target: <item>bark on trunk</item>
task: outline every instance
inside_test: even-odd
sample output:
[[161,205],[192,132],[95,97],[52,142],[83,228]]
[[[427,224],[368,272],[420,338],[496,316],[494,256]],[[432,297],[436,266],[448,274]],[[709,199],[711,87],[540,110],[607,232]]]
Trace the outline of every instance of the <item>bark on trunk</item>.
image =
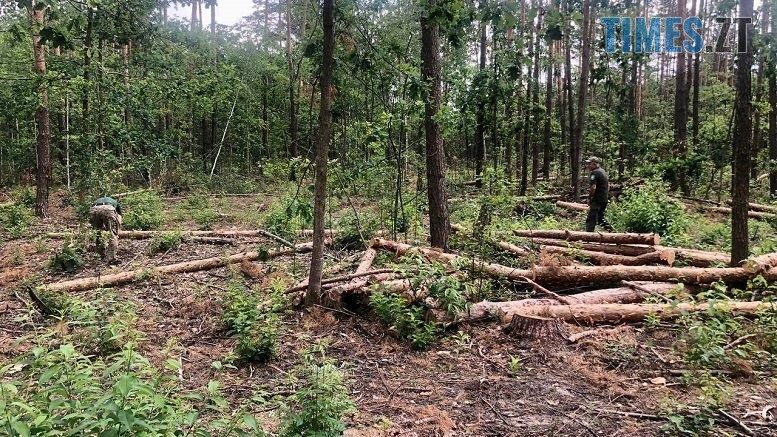
[[616,244],[637,244],[656,245],[660,244],[660,236],[656,234],[618,233],[606,233],[558,230],[514,230],[514,235],[527,238],[546,238],[570,241],[581,241]]
[[[733,201],[732,210],[732,248],[731,265],[736,266],[749,256],[748,210],[750,172],[751,164],[751,138],[752,126],[751,83],[752,47],[750,40],[752,33],[752,25],[748,24],[739,29],[738,41],[744,41],[746,48],[745,52],[737,54],[737,94],[735,106],[735,129],[732,146],[733,150],[732,175],[732,192],[731,197]],[[753,17],[753,0],[740,0],[740,17]]]
[[45,7],[38,9],[36,0],[32,0],[29,11],[33,33],[32,39],[34,56],[34,62],[33,66],[40,79],[40,83],[38,87],[38,105],[36,111],[37,136],[36,149],[37,164],[36,173],[36,216],[43,218],[48,217],[49,190],[51,182],[50,139],[50,121],[48,105],[48,89],[45,78],[47,69],[45,55],[45,47],[42,43],[40,32],[44,24],[44,20],[47,8]]
[[[426,162],[427,192],[430,220],[430,233],[432,246],[447,251],[450,228],[445,181],[445,154],[439,124],[436,118],[442,103],[441,84],[439,26],[435,21],[429,19],[428,14],[422,12],[420,22],[421,26],[422,48],[422,79],[428,86],[429,93],[425,102],[425,113],[424,122],[426,142]],[[429,0],[429,7],[434,9],[437,5],[437,0]],[[485,48],[481,46],[481,62],[485,59]],[[480,142],[478,147],[484,147],[484,143]],[[479,155],[478,159],[483,158]]]
[[312,305],[321,301],[321,287],[325,233],[325,220],[326,208],[328,156],[332,119],[332,88],[333,58],[335,43],[334,18],[334,0],[324,0],[322,12],[323,29],[324,33],[322,66],[321,68],[320,87],[321,96],[318,131],[316,147],[315,195],[314,202],[314,228],[312,253],[308,289],[305,300],[306,305]]
[[[689,195],[690,191],[687,179],[686,163],[684,163],[687,153],[687,127],[688,109],[686,63],[686,55],[683,49],[677,54],[676,63],[675,86],[674,119],[674,143],[673,153],[675,158],[681,161],[675,180],[674,188],[679,187],[684,195]],[[679,17],[685,17],[686,9],[686,0],[678,0],[677,5],[677,12]]]
[[575,202],[580,202],[580,174],[581,158],[583,143],[584,130],[586,119],[586,110],[591,57],[590,53],[591,49],[591,44],[589,30],[591,27],[591,0],[583,0],[582,54],[581,55],[581,72],[579,82],[579,88],[577,114],[572,141],[572,154],[571,158],[572,170],[572,185]]
[[[480,179],[483,170],[485,159],[485,105],[486,99],[484,95],[476,94],[477,104],[475,135],[476,157],[475,178],[478,186],[482,185]],[[486,62],[487,34],[486,24],[483,20],[480,24],[479,74],[482,78],[485,73]],[[422,32],[425,26],[431,26],[425,20],[422,24]],[[429,31],[436,35],[438,31],[437,32]],[[431,33],[428,38],[434,37]],[[434,78],[437,76],[426,76]],[[439,52],[438,48],[435,53]],[[432,3],[428,6],[432,7]],[[439,35],[435,37],[439,39]]]

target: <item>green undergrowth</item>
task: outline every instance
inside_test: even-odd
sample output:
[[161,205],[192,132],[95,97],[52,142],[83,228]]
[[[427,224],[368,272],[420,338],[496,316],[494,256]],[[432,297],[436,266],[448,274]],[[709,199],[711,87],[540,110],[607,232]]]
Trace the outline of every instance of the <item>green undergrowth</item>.
[[154,255],[158,253],[163,253],[179,247],[183,241],[183,234],[179,231],[172,232],[165,232],[154,236],[152,240],[148,243],[147,251],[149,255]]
[[164,220],[164,215],[163,202],[161,197],[158,193],[150,191],[143,191],[143,192],[132,194],[121,199],[122,210],[123,214],[123,221],[122,228],[130,230],[151,230],[159,228]]
[[281,326],[280,318],[287,307],[288,303],[283,292],[285,288],[280,281],[273,283],[267,290],[248,290],[238,279],[234,278],[227,284],[223,299],[223,310],[222,319],[226,327],[236,338],[235,354],[239,359],[249,361],[265,361],[275,356],[278,351],[278,344]]
[[25,236],[29,228],[34,223],[34,217],[31,209],[23,203],[14,203],[0,206],[0,232],[8,233],[12,238],[19,238]]

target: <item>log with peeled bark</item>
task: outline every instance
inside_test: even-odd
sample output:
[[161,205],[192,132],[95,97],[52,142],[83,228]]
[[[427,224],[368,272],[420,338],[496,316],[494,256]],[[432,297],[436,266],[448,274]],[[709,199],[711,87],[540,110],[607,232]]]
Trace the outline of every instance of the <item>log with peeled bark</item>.
[[514,230],[514,235],[527,238],[546,238],[570,241],[580,241],[604,243],[617,244],[637,244],[656,245],[660,244],[660,236],[656,234],[618,233],[609,233],[589,232],[562,230]]
[[[762,212],[777,214],[777,206],[759,204],[755,203],[748,203],[748,207],[751,211]],[[732,205],[732,201],[727,199],[726,204],[728,205]]]
[[[750,210],[748,213],[748,217],[750,218],[762,220],[769,220],[777,218],[777,214],[765,212],[758,211],[754,211]],[[732,212],[732,208],[722,207],[710,207],[706,210],[716,213],[726,214],[730,215]]]
[[561,201],[558,201],[555,203],[556,207],[565,209],[576,212],[586,212],[589,210],[589,206],[587,204]]
[[563,305],[540,305],[536,306],[516,305],[521,301],[517,301],[512,305],[498,305],[498,315],[502,323],[509,324],[517,317],[539,317],[563,320],[570,323],[584,324],[640,322],[650,315],[664,319],[676,317],[690,312],[708,312],[713,306],[716,310],[729,311],[737,315],[747,314],[752,315],[773,307],[772,303],[762,302],[717,301],[713,304],[705,303],[696,304],[692,303],[666,304],[585,304]]
[[[415,252],[421,254],[429,259],[444,263],[450,263],[458,259],[465,265],[470,265],[474,270],[495,278],[523,282],[525,277],[546,285],[595,285],[619,283],[624,280],[630,281],[681,282],[689,284],[707,284],[719,281],[727,283],[742,283],[754,276],[742,268],[704,268],[652,266],[567,266],[563,267],[551,266],[540,266],[529,269],[521,269],[475,260],[466,260],[455,255],[425,248],[420,248],[397,242],[377,238],[373,242],[373,247],[387,250],[399,255]],[[777,268],[764,272],[765,277],[777,279]]]
[[541,249],[547,253],[554,253],[563,254],[569,256],[581,256],[598,265],[626,265],[631,266],[655,264],[663,264],[671,266],[675,260],[675,254],[673,250],[669,249],[649,252],[638,256],[630,256],[614,254],[578,249],[571,247],[545,246]]
[[287,249],[266,253],[256,251],[240,253],[228,256],[215,257],[156,267],[139,269],[118,273],[76,279],[49,284],[44,284],[38,288],[55,292],[71,292],[89,290],[97,288],[118,286],[151,278],[157,275],[185,273],[214,269],[241,262],[244,260],[253,261],[265,258],[273,258],[289,254],[309,252],[312,248],[312,243],[297,244],[294,249]]

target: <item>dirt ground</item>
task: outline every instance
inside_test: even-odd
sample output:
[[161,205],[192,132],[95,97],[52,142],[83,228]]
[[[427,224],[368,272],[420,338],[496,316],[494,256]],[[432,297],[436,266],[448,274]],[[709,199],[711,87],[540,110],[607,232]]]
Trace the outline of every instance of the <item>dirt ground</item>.
[[[228,397],[235,405],[259,393],[270,402],[255,407],[254,412],[271,429],[279,420],[271,398],[292,392],[288,376],[298,361],[298,352],[323,339],[329,343],[328,355],[341,364],[358,411],[349,418],[348,436],[644,436],[665,435],[661,409],[669,401],[692,403],[699,395],[698,389],[682,384],[683,364],[672,349],[678,333],[669,323],[650,330],[640,325],[600,326],[595,334],[572,345],[560,336],[529,340],[508,335],[496,324],[484,323],[460,326],[429,349],[418,353],[394,337],[363,308],[295,310],[285,318],[279,356],[264,365],[248,364],[233,370],[215,370],[211,363],[224,359],[235,343],[221,325],[221,288],[230,272],[225,268],[172,276],[115,288],[115,300],[134,304],[138,317],[137,328],[145,334],[139,350],[160,366],[172,349],[181,358],[184,390],[198,390],[211,379],[221,379]],[[150,257],[145,253],[146,240],[122,240],[119,253],[122,263],[117,267],[105,267],[95,255],[88,258],[86,268],[77,275],[55,274],[45,269],[48,258],[62,244],[61,240],[6,240],[0,252],[0,363],[26,350],[26,342],[16,345],[15,340],[30,332],[30,326],[19,326],[13,319],[26,309],[25,296],[13,291],[16,285],[33,275],[42,275],[49,282],[133,268],[155,266],[253,249],[259,244],[254,242],[241,247],[186,243],[168,253]],[[760,413],[777,402],[777,380],[773,374],[727,369],[735,390],[726,412],[749,423],[756,436],[777,435],[777,424],[773,415]],[[263,263],[265,276],[285,278],[291,286],[305,276],[308,260],[304,254]],[[72,228],[76,222],[72,209],[63,208],[35,229],[33,235]],[[713,435],[745,435],[742,428],[720,418]],[[73,294],[84,300],[102,298],[93,291]],[[240,224],[220,223],[217,229],[241,228]],[[564,326],[566,333],[584,331],[586,327]],[[344,258],[354,253],[336,253],[334,258]],[[246,203],[236,198],[234,209]],[[249,285],[262,279],[245,279]]]

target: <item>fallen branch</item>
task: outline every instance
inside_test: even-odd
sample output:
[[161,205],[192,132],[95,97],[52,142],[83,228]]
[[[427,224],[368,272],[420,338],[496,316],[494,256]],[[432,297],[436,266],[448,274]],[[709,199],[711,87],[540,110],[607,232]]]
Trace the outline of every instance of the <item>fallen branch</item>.
[[656,234],[618,233],[583,232],[579,231],[558,230],[514,230],[514,235],[527,238],[547,238],[564,240],[569,241],[581,241],[618,244],[639,244],[656,245],[660,244],[660,237]]
[[143,268],[125,272],[77,279],[43,285],[38,288],[50,291],[66,291],[71,292],[88,290],[105,287],[112,287],[145,280],[159,275],[170,274],[187,273],[218,268],[248,260],[253,261],[265,258],[273,258],[289,254],[309,252],[312,248],[312,243],[305,243],[296,246],[292,249],[288,249],[266,253],[254,251],[241,253],[223,257],[215,257],[162,266],[154,268]]
[[555,203],[556,207],[565,209],[576,212],[586,212],[589,210],[589,206],[587,204],[561,201],[558,201]]
[[577,249],[600,252],[611,254],[630,256],[637,256],[647,254],[655,251],[654,246],[619,244],[596,243],[577,241],[572,242],[564,240],[541,238],[532,238],[530,241],[534,244],[545,246],[563,247]]
[[[324,279],[321,281],[322,285],[338,283],[350,281],[354,279],[363,277],[389,273],[396,273],[395,269],[379,269],[375,270],[362,272],[357,272],[352,274],[336,277]],[[291,293],[304,290],[307,288],[307,284],[300,284],[286,290],[285,293]]]
[[[776,218],[777,214],[773,213],[762,212],[756,211],[748,211],[748,217],[750,218],[762,220],[770,220]],[[722,207],[707,207],[706,210],[716,213],[726,214],[730,215],[732,212],[732,208]]]
[[[119,231],[119,237],[123,239],[148,239],[167,234],[176,233],[180,233],[183,239],[194,241],[201,237],[217,237],[228,238],[251,237],[263,236],[274,240],[288,247],[293,248],[294,244],[268,231],[259,229],[257,230],[227,230],[205,231],[187,231],[177,230],[155,231]],[[74,236],[73,232],[58,232],[56,233],[47,233],[46,237],[51,239],[66,238]],[[212,242],[216,240],[199,239],[202,242]]]
[[526,249],[510,243],[503,241],[494,243],[501,249],[516,255],[523,256],[527,256],[532,254],[532,252]]
[[[748,208],[752,211],[769,213],[773,214],[777,214],[777,206],[759,204],[755,203],[748,203]],[[726,204],[728,205],[732,205],[732,201],[727,199]]]

